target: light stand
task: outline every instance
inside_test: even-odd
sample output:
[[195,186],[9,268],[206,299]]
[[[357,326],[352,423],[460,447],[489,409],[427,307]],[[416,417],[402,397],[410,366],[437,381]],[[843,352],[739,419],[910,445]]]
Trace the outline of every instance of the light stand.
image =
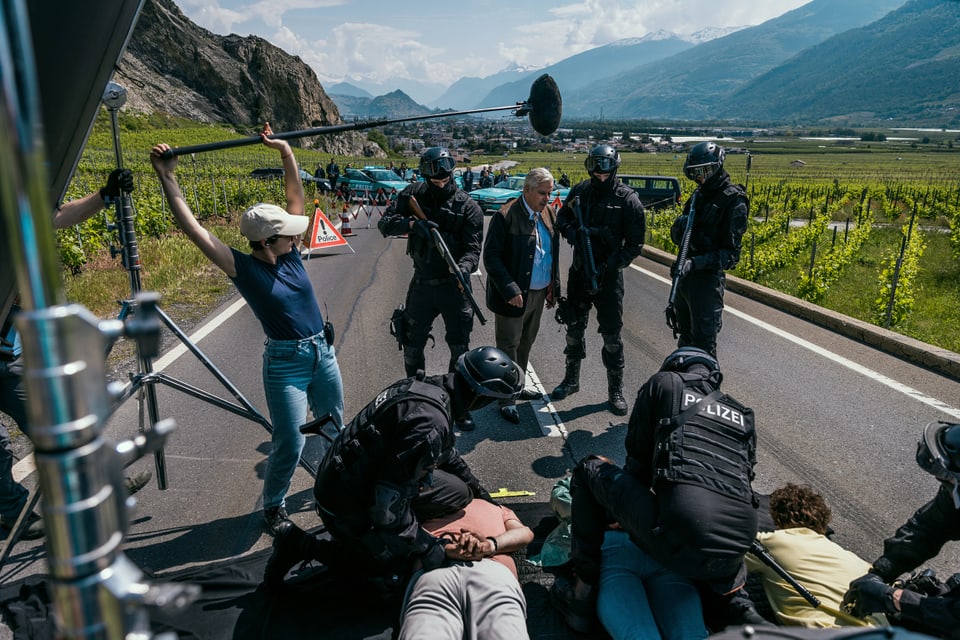
[[[237,402],[231,402],[164,373],[153,371],[152,357],[145,354],[138,344],[137,348],[138,372],[117,399],[120,404],[137,393],[141,404],[140,431],[145,432],[143,408],[145,404],[149,425],[160,422],[155,385],[160,383],[260,424],[271,434],[273,429],[270,423],[189,338],[158,305],[156,311],[164,325],[180,340],[233,396]],[[131,290],[131,297],[121,303],[120,320],[125,320],[136,311],[136,299],[141,290],[141,265],[134,223],[132,200],[130,193],[123,192],[113,203],[116,209],[116,223],[110,226],[111,230],[116,230],[120,248],[111,247],[111,255],[120,255],[123,267],[128,271]],[[116,164],[118,169],[123,169],[117,114],[126,101],[126,89],[113,82],[108,82],[102,101],[110,113]],[[154,452],[158,489],[167,489],[167,480],[164,451],[161,447]],[[300,463],[312,476],[316,477],[316,466],[301,457]]]
[[15,269],[23,310],[15,320],[22,339],[30,432],[38,474],[38,489],[45,497],[42,508],[49,575],[49,594],[54,605],[55,637],[63,639],[119,640],[172,638],[173,633],[152,634],[148,613],[151,608],[179,609],[200,593],[196,585],[149,583],[141,570],[123,554],[122,545],[128,525],[128,513],[135,500],[125,495],[121,469],[139,456],[160,446],[174,426],[170,419],[132,440],[114,444],[104,437],[104,423],[115,406],[112,385],[106,383],[105,351],[108,344],[122,335],[135,338],[146,359],[154,356],[159,343],[160,325],[154,312],[156,295],[142,294],[137,299],[138,314],[125,320],[100,321],[80,305],[65,305],[46,186],[41,128],[37,119],[34,66],[25,11],[20,0],[0,0],[0,135],[0,231],[7,250],[0,252],[3,269]]

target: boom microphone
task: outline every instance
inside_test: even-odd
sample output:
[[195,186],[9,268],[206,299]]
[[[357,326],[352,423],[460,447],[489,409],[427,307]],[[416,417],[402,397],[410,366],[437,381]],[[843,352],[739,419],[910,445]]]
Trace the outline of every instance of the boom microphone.
[[[510,106],[490,107],[461,111],[453,111],[391,119],[383,119],[275,133],[267,137],[274,139],[292,139],[373,128],[390,124],[504,110],[513,110],[518,117],[528,116],[531,125],[536,132],[544,136],[552,134],[558,128],[562,114],[562,101],[558,86],[549,74],[543,74],[534,81],[528,99]],[[244,138],[173,148],[166,151],[162,157],[166,159],[171,157],[257,144],[261,142],[261,136],[252,136]]]

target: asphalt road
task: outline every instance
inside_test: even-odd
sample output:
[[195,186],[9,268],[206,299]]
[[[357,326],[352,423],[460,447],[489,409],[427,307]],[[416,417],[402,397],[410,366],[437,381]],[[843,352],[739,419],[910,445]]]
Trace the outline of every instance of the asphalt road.
[[[730,291],[718,348],[727,392],[755,409],[759,439],[756,489],[767,493],[786,481],[810,483],[824,494],[833,509],[836,540],[870,561],[880,553],[882,540],[935,492],[936,482],[917,468],[913,457],[923,424],[939,419],[960,421],[960,386],[956,381]],[[272,539],[262,531],[260,492],[270,437],[261,425],[162,385],[158,389],[160,413],[178,424],[165,449],[168,489],[160,491],[155,482],[140,492],[124,548],[134,563],[159,575],[268,548]],[[458,447],[487,488],[533,493],[504,502],[547,501],[552,487],[584,455],[597,452],[622,462],[626,420],[606,411],[606,377],[598,354],[602,343],[592,317],[580,392],[554,404],[537,401],[521,405],[521,425],[503,422],[494,404],[475,414],[478,429],[458,435]],[[402,357],[388,331],[389,314],[403,299],[412,268],[402,239],[382,239],[373,213],[369,230],[364,211],[352,223],[350,246],[317,251],[306,264],[321,302],[337,329],[337,353],[344,383],[347,416],[352,416],[382,388],[403,376]],[[662,313],[670,286],[665,265],[641,257],[625,272],[624,329],[626,356],[625,393],[631,406],[637,389],[675,347]],[[236,297],[212,312],[196,345],[263,414],[267,414],[259,377],[263,333],[249,309]],[[531,357],[530,382],[549,392],[562,377],[564,333],[548,311]],[[173,377],[229,398],[192,353],[173,358],[169,353],[154,365]],[[20,542],[0,572],[2,582],[45,571],[43,548],[39,542]],[[317,525],[311,503],[312,477],[299,468],[287,501],[293,520],[305,528]],[[116,441],[138,433],[137,402],[130,400],[106,424],[106,436]],[[429,373],[445,371],[448,356],[440,322],[433,327],[438,346],[428,352]],[[945,576],[960,568],[957,548],[950,546],[934,565]],[[471,346],[494,343],[492,313],[485,327],[476,323]],[[473,275],[474,290],[482,305],[485,275]],[[152,458],[135,462],[135,468],[153,466]],[[562,261],[569,262],[569,247],[563,246]]]

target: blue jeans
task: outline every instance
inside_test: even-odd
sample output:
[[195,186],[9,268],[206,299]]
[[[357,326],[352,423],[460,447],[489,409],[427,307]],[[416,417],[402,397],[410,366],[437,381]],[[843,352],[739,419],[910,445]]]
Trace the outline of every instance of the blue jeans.
[[[331,413],[337,429],[342,428],[344,407],[342,382],[334,348],[327,345],[322,333],[308,338],[297,340],[267,340],[263,356],[263,386],[273,428],[272,445],[264,481],[263,498],[263,509],[284,506],[285,498],[298,463],[306,438],[298,429],[307,421],[308,405],[315,418]],[[321,435],[325,450],[330,443]],[[336,432],[330,429],[329,435],[336,438]]]
[[602,548],[601,572],[597,602],[597,615],[614,640],[700,640],[709,636],[704,623],[700,598],[696,586],[688,579],[665,568],[633,543],[626,532],[618,530],[606,531]]

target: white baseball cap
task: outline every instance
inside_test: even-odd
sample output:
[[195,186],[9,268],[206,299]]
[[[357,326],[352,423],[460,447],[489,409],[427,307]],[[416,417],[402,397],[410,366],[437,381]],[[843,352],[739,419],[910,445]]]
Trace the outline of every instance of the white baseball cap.
[[259,241],[276,235],[287,236],[300,236],[305,232],[309,223],[309,218],[304,215],[293,215],[276,205],[265,203],[257,203],[246,210],[242,215],[240,223],[240,233],[250,241]]

